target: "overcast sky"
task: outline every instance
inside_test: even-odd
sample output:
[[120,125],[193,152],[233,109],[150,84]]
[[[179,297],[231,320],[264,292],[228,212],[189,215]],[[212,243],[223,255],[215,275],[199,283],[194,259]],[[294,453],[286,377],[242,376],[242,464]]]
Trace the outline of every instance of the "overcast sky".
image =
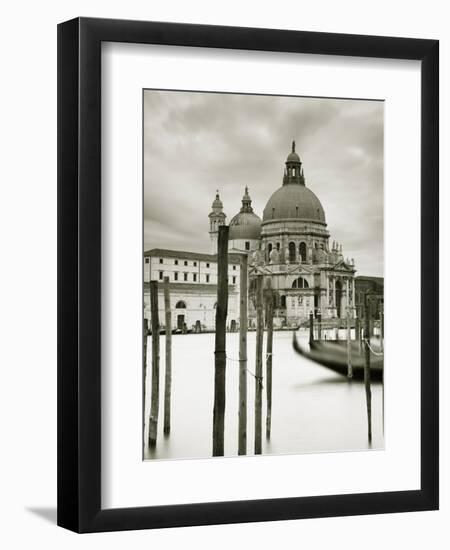
[[383,103],[371,101],[159,91],[146,90],[144,96],[144,247],[209,252],[208,216],[215,193],[219,189],[228,223],[239,210],[244,189],[248,185],[255,212],[262,218],[263,208],[273,192],[281,186],[285,159],[295,138],[297,151],[302,161],[307,185],[319,198],[324,208],[331,242],[335,239],[342,244],[344,257],[355,258],[357,275],[383,276]]

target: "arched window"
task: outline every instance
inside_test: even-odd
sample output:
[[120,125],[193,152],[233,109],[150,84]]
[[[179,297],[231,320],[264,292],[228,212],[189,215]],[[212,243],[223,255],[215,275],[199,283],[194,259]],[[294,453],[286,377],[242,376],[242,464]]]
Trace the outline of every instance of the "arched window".
[[270,254],[273,248],[273,247],[272,243],[269,243],[268,246],[268,253]]
[[183,301],[178,301],[175,306],[177,309],[186,308],[186,303]]
[[283,295],[281,297],[281,308],[286,308],[286,297],[287,296]]
[[303,288],[309,288],[309,286],[307,280],[302,277],[298,277],[292,284],[292,288],[298,288],[302,289]]
[[279,253],[281,247],[280,242],[277,242],[276,244],[276,248]]
[[301,242],[299,246],[299,252],[302,262],[306,262],[307,257],[307,253],[306,246],[305,242]]
[[291,262],[295,262],[296,258],[296,249],[295,244],[294,242],[290,242],[289,245],[289,261]]

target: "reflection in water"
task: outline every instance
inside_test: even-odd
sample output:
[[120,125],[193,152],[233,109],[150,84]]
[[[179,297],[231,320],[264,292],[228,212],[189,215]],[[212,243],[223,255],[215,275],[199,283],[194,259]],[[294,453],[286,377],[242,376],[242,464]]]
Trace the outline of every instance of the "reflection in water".
[[[383,448],[382,417],[382,384],[372,384],[372,406],[373,440],[370,446],[367,440],[367,423],[364,384],[360,382],[352,382],[296,354],[292,347],[292,332],[274,332],[272,428],[270,441],[266,439],[264,428],[262,454],[295,454],[317,452],[374,449]],[[163,393],[161,393],[157,446],[153,449],[144,448],[145,459],[212,457],[212,426],[214,366],[214,334],[180,335],[172,337],[172,423],[170,436],[164,436],[162,428],[163,412]],[[238,428],[238,375],[239,363],[232,360],[238,357],[238,333],[227,334],[227,353],[230,359],[227,363],[226,383],[225,456],[237,456]],[[248,415],[247,454],[253,454],[254,430],[254,378],[248,374]],[[251,331],[248,335],[248,369],[253,372],[255,360],[255,333]],[[163,392],[164,362],[164,337],[161,341],[160,388]],[[151,337],[148,341],[148,381],[147,388],[151,388]],[[265,386],[263,392],[263,424],[265,427]],[[148,434],[148,410],[146,410],[145,442]],[[299,335],[299,341],[305,343],[307,339],[307,333]]]

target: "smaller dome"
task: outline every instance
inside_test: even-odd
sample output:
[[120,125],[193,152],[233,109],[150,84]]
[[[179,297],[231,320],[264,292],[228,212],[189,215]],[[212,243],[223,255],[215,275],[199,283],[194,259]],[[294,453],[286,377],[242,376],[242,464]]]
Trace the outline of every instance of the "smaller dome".
[[262,220],[253,211],[251,204],[251,199],[248,192],[248,187],[245,187],[245,192],[242,201],[242,206],[239,213],[232,218],[229,225],[229,240],[248,239],[248,240],[260,238]]
[[301,163],[300,158],[298,154],[294,152],[291,152],[288,156],[286,160],[287,163]]
[[248,239],[259,239],[261,232],[261,220],[257,215],[252,212],[240,212],[230,221],[229,228],[229,240]]

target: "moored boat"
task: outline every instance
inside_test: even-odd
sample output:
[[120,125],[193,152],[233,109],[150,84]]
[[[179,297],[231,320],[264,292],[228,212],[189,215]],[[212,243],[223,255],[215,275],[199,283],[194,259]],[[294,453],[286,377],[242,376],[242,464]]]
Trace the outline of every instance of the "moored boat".
[[[327,341],[315,341],[311,342],[309,351],[304,348],[298,343],[295,332],[293,334],[293,346],[295,351],[306,358],[327,368],[343,376],[347,376],[348,372],[347,357],[347,348],[339,344]],[[351,359],[353,379],[358,380],[364,380],[365,357],[364,350],[359,351],[359,345],[352,342]],[[375,355],[371,352],[370,365],[370,377],[372,381],[382,381],[383,377],[383,356]]]

